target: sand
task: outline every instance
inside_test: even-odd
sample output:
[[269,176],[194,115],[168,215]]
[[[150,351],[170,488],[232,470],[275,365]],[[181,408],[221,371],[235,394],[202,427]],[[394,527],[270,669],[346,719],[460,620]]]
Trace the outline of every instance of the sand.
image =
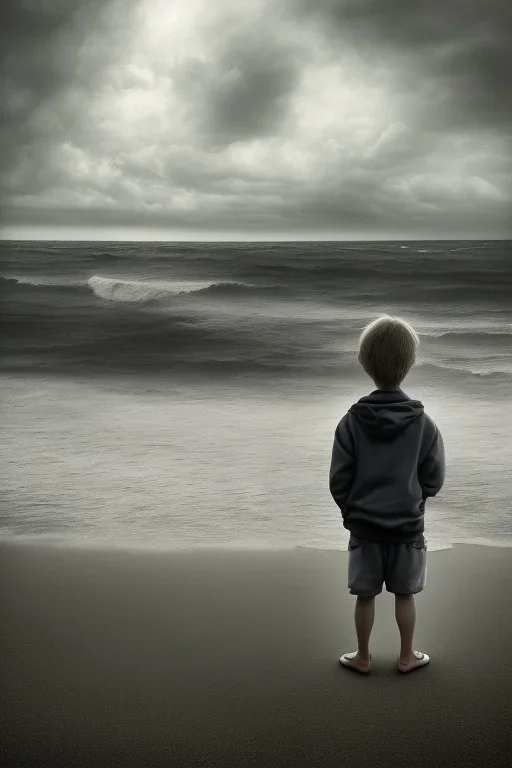
[[416,598],[418,615],[415,646],[431,655],[431,665],[403,676],[395,669],[399,645],[392,594],[378,596],[371,645],[374,672],[366,677],[339,666],[339,654],[355,649],[354,601],[347,588],[347,553],[332,551],[159,553],[58,548],[52,546],[8,544],[0,548],[1,617],[2,765],[12,767],[153,766],[276,766],[362,766],[432,768],[512,765],[512,549],[456,545],[452,550],[430,553],[427,589]]

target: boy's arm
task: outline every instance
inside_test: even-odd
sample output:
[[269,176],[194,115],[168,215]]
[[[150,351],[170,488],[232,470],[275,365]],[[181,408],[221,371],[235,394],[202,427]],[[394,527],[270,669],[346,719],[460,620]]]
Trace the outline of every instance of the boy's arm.
[[329,478],[329,486],[332,497],[340,509],[344,518],[344,508],[349,494],[353,479],[354,467],[354,462],[352,442],[350,434],[348,430],[347,421],[348,416],[345,415],[338,425],[335,431]]
[[432,497],[436,496],[441,489],[443,485],[445,477],[445,456],[443,439],[439,430],[436,425],[436,431],[433,443],[430,449],[422,463],[418,469],[418,478],[423,491],[423,498]]

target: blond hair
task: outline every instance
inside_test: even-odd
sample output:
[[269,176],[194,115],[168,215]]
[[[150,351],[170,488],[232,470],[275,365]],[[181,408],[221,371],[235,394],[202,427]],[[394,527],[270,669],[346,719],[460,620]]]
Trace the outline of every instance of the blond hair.
[[420,343],[419,337],[410,324],[400,318],[383,315],[367,325],[360,336],[358,360],[367,374],[371,377],[379,389],[397,389],[415,362],[417,349]]

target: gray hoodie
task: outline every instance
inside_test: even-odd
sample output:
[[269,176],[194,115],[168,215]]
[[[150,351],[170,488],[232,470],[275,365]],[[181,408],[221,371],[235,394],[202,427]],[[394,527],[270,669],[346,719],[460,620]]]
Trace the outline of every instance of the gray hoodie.
[[335,431],[329,479],[330,492],[341,511],[344,527],[360,538],[391,543],[411,541],[424,531],[425,500],[439,493],[444,481],[445,469],[444,445],[441,434],[433,420],[426,414],[420,401],[410,399],[401,389],[391,391],[376,390],[353,405],[339,423]]

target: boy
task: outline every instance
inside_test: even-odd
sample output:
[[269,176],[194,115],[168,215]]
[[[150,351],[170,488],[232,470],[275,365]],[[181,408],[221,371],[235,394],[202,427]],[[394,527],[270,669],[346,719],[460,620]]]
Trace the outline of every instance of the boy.
[[340,663],[362,673],[371,672],[369,640],[374,621],[375,598],[385,581],[387,591],[395,593],[395,615],[401,638],[401,649],[398,664],[398,671],[409,672],[430,662],[428,655],[412,648],[416,616],[414,594],[424,590],[427,573],[427,544],[423,534],[425,501],[439,492],[444,483],[445,463],[443,440],[435,422],[424,412],[422,402],[410,399],[399,387],[415,361],[419,338],[410,325],[401,319],[384,315],[368,325],[360,337],[358,361],[377,386],[376,390],[353,405],[339,423],[335,432],[329,480],[330,492],[341,511],[344,527],[350,531],[348,578],[350,593],[357,596],[354,619],[359,650],[341,656]]

